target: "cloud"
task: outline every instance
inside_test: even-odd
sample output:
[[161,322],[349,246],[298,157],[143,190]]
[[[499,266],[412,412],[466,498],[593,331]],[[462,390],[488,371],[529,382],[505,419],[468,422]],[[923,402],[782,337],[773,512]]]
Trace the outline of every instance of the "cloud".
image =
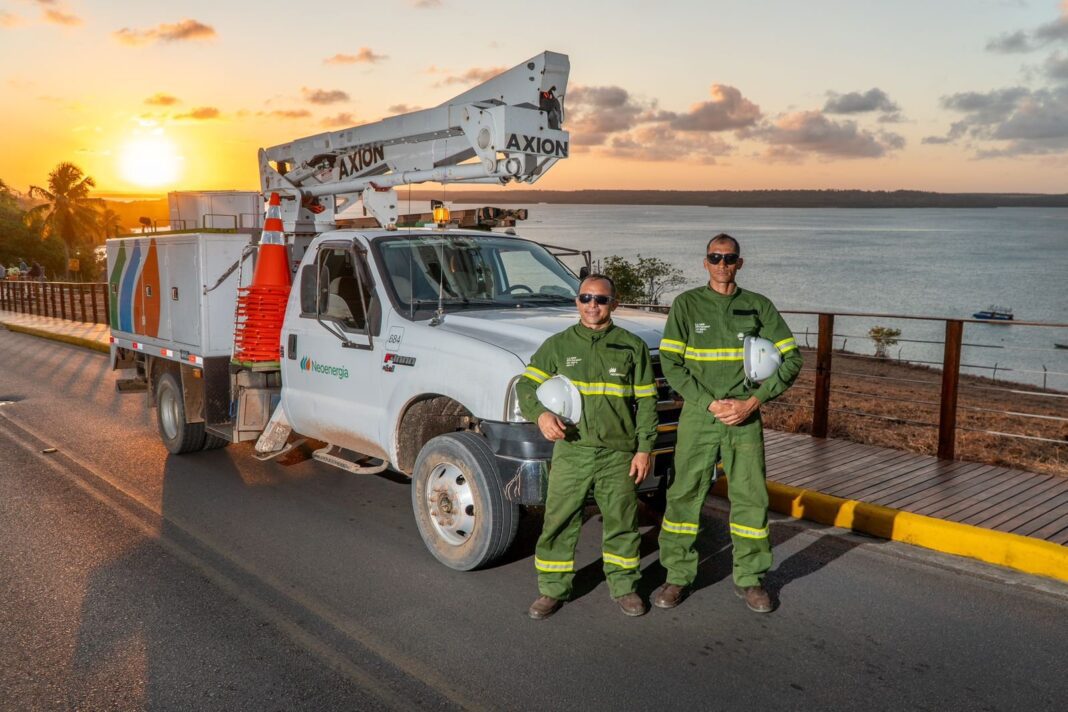
[[169,106],[178,103],[179,101],[176,97],[162,93],[157,93],[145,99],[144,103],[148,105],[157,106]]
[[84,24],[83,20],[74,14],[66,13],[53,9],[46,9],[43,14],[46,21],[50,23],[66,26],[76,26]]
[[759,106],[744,97],[738,89],[728,85],[712,84],[710,90],[712,100],[698,103],[692,106],[688,112],[680,115],[664,113],[664,118],[669,120],[672,128],[683,131],[700,131],[713,132],[744,128],[754,126],[762,115]]
[[331,117],[326,117],[321,120],[320,124],[326,127],[351,127],[361,123],[351,113],[343,112]]
[[572,136],[572,142],[577,145],[603,145],[611,133],[629,130],[636,126],[642,116],[650,111],[652,107],[633,98],[628,91],[618,86],[574,86],[568,91],[565,102],[567,111],[566,127]]
[[0,27],[7,28],[14,27],[23,24],[24,21],[22,17],[6,11],[0,11]]
[[983,93],[971,92],[943,97],[942,104],[945,108],[964,114],[961,120],[953,123],[945,137],[927,137],[923,143],[949,143],[963,138],[975,142],[978,158],[1059,153],[1068,151],[1068,85],[1054,88],[1032,90],[1022,87],[1011,87]]
[[903,147],[905,142],[902,136],[889,132],[874,133],[861,128],[852,120],[836,121],[815,110],[790,113],[780,117],[770,124],[753,131],[748,134],[775,146],[785,146],[800,152],[838,158],[878,158]]
[[1024,53],[1032,51],[1034,48],[1029,39],[1028,33],[1022,30],[1020,30],[1010,33],[1005,33],[995,38],[990,39],[986,45],[986,50],[999,53]]
[[395,104],[387,107],[387,111],[390,114],[400,114],[409,113],[421,110],[421,107],[404,104]]
[[651,162],[674,161],[682,161],[707,164],[715,164],[718,157],[732,153],[732,147],[719,136],[708,134],[684,133],[674,130],[666,122],[652,125],[642,126],[624,134],[613,136],[607,144],[604,154],[616,158]]
[[988,41],[986,49],[990,51],[1002,53],[1024,53],[1033,51],[1051,43],[1063,41],[1068,41],[1068,2],[1062,1],[1060,8],[1061,16],[1056,19],[1038,26],[1031,32],[1021,30],[1005,33]]
[[428,9],[442,6],[441,0],[411,0],[411,5],[416,8],[421,9]]
[[324,64],[342,65],[362,63],[374,64],[389,58],[387,55],[374,53],[369,47],[361,47],[356,54],[336,54],[324,60]]
[[831,92],[827,93],[828,98],[823,108],[823,112],[829,114],[852,114],[879,111],[892,115],[900,111],[900,107],[882,90],[878,88],[873,88],[863,93],[853,92],[842,94]]
[[302,87],[302,92],[306,101],[314,104],[323,105],[346,101],[350,98],[346,92],[339,90],[311,89],[307,87]]
[[212,27],[192,19],[185,19],[173,24],[163,23],[153,28],[141,30],[122,28],[112,34],[121,43],[134,46],[158,42],[172,42],[192,40],[206,40],[216,37],[216,32]]
[[288,119],[297,119],[306,118],[311,116],[311,112],[304,109],[298,109],[296,110],[273,110],[269,112],[257,112],[257,116],[265,116],[273,118]]
[[[505,67],[491,67],[489,68],[472,68],[461,74],[447,76],[434,86],[461,84],[466,85],[479,84],[505,71]],[[432,66],[427,71],[431,73],[442,71]]]
[[209,120],[219,118],[220,112],[216,107],[196,107],[187,113],[175,115],[175,119]]
[[1064,54],[1057,52],[1047,58],[1043,66],[1043,71],[1048,77],[1057,81],[1068,81],[1068,54]]

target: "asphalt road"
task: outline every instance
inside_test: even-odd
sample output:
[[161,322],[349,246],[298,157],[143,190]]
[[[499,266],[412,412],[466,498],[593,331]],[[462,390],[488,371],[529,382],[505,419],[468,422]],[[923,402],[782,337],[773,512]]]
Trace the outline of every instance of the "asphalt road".
[[[452,709],[942,709],[1062,709],[1068,699],[1068,586],[787,519],[772,524],[777,565],[767,581],[782,603],[773,615],[753,615],[732,593],[725,515],[711,502],[699,544],[706,553],[695,594],[677,609],[630,620],[619,614],[600,577],[598,518],[586,522],[579,550],[578,598],[546,622],[531,622],[524,614],[537,589],[531,558],[537,519],[526,519],[511,561],[490,570],[463,574],[443,568],[425,551],[411,516],[408,484],[397,477],[353,476],[309,460],[288,466],[252,460],[247,445],[180,457],[166,455],[142,394],[118,395],[105,356],[0,329],[0,709]],[[643,526],[643,593],[647,595],[664,580],[656,555],[656,528]]]

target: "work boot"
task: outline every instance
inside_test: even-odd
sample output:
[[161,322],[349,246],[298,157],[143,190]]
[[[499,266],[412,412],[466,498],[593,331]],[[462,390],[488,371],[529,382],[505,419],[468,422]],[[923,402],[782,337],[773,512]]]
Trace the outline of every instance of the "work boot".
[[562,606],[562,601],[545,595],[541,595],[533,602],[528,610],[528,614],[531,619],[540,620],[547,618],[557,611]]
[[681,603],[687,596],[689,592],[688,587],[666,583],[658,589],[653,600],[653,605],[659,608],[666,609],[670,609],[675,607]]
[[750,610],[759,613],[770,613],[773,609],[773,605],[770,596],[763,586],[759,585],[747,587],[735,586],[735,592],[737,596],[744,599],[747,606]]
[[632,592],[614,599],[616,601],[624,615],[632,617],[637,617],[645,614],[647,610],[645,603],[637,593]]

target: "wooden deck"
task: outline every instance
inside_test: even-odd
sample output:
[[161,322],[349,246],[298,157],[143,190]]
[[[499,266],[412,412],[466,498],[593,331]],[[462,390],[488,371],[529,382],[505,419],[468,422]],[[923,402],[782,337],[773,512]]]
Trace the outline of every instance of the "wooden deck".
[[767,477],[770,481],[937,518],[1040,539],[1068,546],[1068,478],[969,462],[940,460],[934,457],[840,440],[766,430]]

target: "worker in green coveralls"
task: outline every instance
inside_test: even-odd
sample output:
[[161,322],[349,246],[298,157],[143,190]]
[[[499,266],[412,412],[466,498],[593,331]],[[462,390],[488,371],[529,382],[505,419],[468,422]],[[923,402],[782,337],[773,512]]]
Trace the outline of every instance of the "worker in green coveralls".
[[[685,292],[673,301],[659,350],[664,377],[685,400],[678,428],[673,481],[667,492],[667,504],[659,539],[661,561],[667,572],[666,583],[653,595],[654,606],[673,609],[686,597],[698,571],[698,554],[695,546],[702,506],[709,491],[717,461],[721,459],[728,484],[735,591],[753,612],[768,613],[774,606],[762,582],[772,563],[768,524],[768,500],[762,423],[758,407],[786,391],[800,373],[803,361],[791,331],[769,298],[737,286],[736,275],[744,264],[737,239],[721,233],[708,241],[704,263],[710,279],[707,285]],[[783,359],[776,371],[759,385],[747,379],[743,366],[743,341],[746,336],[759,336],[772,341]]]
[[[546,439],[554,442],[543,527],[534,555],[540,595],[527,611],[531,618],[543,619],[555,613],[570,596],[575,573],[574,554],[582,522],[582,511],[591,488],[603,518],[602,556],[609,592],[626,616],[641,616],[647,611],[644,600],[635,592],[640,578],[636,488],[650,472],[651,452],[657,433],[656,388],[648,347],[639,337],[612,323],[611,315],[617,305],[613,283],[608,277],[594,274],[583,279],[576,302],[581,322],[547,339],[532,357],[517,387],[520,408],[527,419],[536,423]],[[581,416],[576,424],[569,424],[538,401],[537,387],[555,375],[567,376],[581,393]]]

